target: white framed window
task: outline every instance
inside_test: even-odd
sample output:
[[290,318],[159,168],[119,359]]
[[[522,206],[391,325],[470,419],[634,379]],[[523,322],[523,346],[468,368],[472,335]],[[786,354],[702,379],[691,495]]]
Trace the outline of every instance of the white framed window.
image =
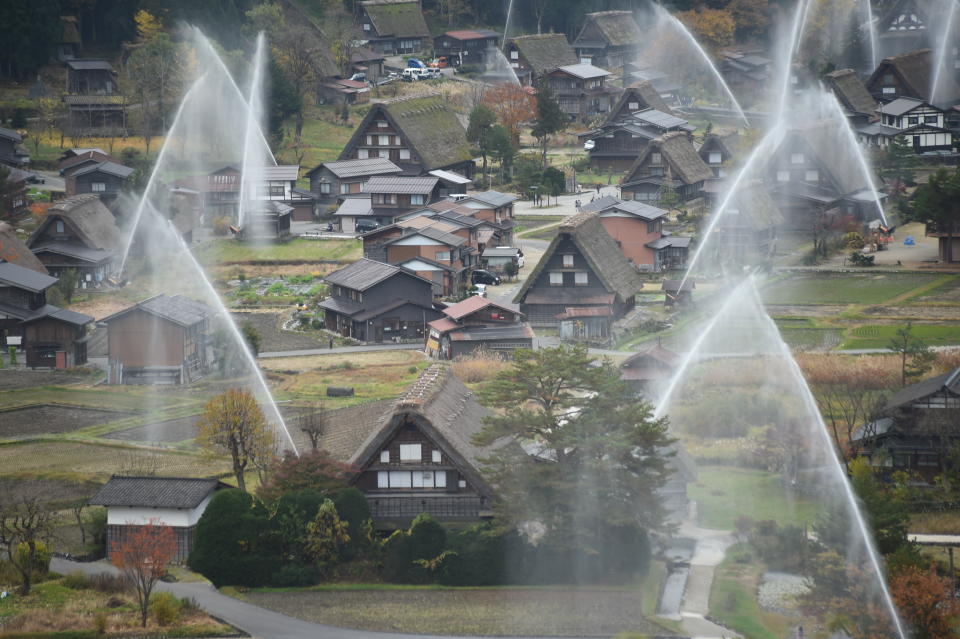
[[434,486],[438,488],[446,488],[446,471],[434,471]]
[[372,26],[368,23],[364,23],[363,26],[363,30],[366,31],[370,31],[371,27]]
[[377,476],[377,488],[389,488],[389,471],[378,471]]
[[425,204],[426,197],[422,194],[412,194],[410,200],[412,205],[421,205]]
[[341,183],[340,186],[340,193],[343,194],[349,194],[350,192],[350,184],[346,183]]
[[436,449],[432,450],[432,462],[435,463],[441,463],[441,458],[442,458],[440,450]]
[[389,150],[387,149],[379,149],[378,152],[378,157],[384,159],[389,159]]
[[511,50],[510,53],[510,59],[513,60],[518,60],[519,56],[518,55],[518,51],[516,50]]
[[56,232],[59,233],[64,233],[65,229],[64,221],[60,220],[56,220]]
[[320,184],[320,193],[323,194],[330,194],[331,192],[331,187],[330,183],[324,182]]
[[565,254],[561,257],[563,257],[563,268],[570,268],[574,266],[574,255],[570,254]]
[[882,93],[886,95],[891,95],[896,93],[896,88],[894,87],[888,87],[886,86],[882,88]]
[[380,146],[389,146],[390,144],[390,140],[391,136],[387,135],[379,135],[378,138],[379,138],[378,142]]
[[662,158],[661,153],[657,152],[652,152],[650,158],[650,163],[653,165],[660,165],[662,162]]
[[380,456],[380,462],[383,463],[389,463],[390,461],[390,454],[389,450],[382,450]]
[[386,128],[388,124],[385,120],[378,120],[377,123],[377,127],[380,128]]
[[412,485],[411,471],[389,471],[389,488],[410,488]]
[[629,102],[628,105],[628,110],[634,111],[639,109],[639,103],[637,102]]
[[369,155],[368,149],[366,149],[360,148],[362,149],[358,149],[358,159],[368,159]]
[[777,182],[790,182],[790,171],[777,171]]
[[466,488],[467,485],[465,480],[462,479],[458,481],[458,484],[459,488]]
[[405,148],[401,148],[400,150],[399,148],[399,159],[402,160],[407,160],[411,159],[410,150]]
[[819,174],[818,170],[807,170],[805,173],[805,182],[819,182]]
[[790,160],[791,164],[804,164],[804,153],[791,153]]
[[400,461],[421,461],[421,444],[400,444]]
[[710,152],[708,156],[708,163],[713,164],[720,164],[722,161],[722,154],[719,152]]
[[91,184],[92,193],[93,192],[105,192],[105,183],[99,183],[95,182]]
[[551,286],[563,286],[563,273],[558,271],[551,271],[549,274],[549,282]]
[[371,135],[367,135],[366,138],[366,143],[368,146],[372,146],[373,144],[373,136]]
[[578,271],[574,273],[574,284],[580,286],[584,286],[588,284],[588,273],[586,272]]
[[435,259],[438,261],[451,261],[451,251],[439,251],[435,253]]

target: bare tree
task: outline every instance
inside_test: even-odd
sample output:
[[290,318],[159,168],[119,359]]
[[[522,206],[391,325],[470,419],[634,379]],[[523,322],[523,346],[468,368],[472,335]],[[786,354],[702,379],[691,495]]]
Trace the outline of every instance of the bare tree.
[[300,142],[304,121],[304,110],[308,94],[315,88],[317,81],[323,74],[319,68],[320,60],[320,47],[313,29],[298,23],[297,25],[288,25],[278,33],[275,44],[278,60],[299,99],[296,111],[295,132],[294,140]]
[[327,415],[322,403],[316,407],[300,416],[298,423],[299,428],[307,437],[310,442],[312,451],[318,451],[320,441],[326,430],[327,422]]
[[48,544],[53,535],[56,520],[55,511],[49,506],[41,484],[27,484],[19,487],[14,495],[0,496],[0,545],[6,552],[8,562],[14,567],[21,577],[20,593],[25,596],[30,593],[42,544]]

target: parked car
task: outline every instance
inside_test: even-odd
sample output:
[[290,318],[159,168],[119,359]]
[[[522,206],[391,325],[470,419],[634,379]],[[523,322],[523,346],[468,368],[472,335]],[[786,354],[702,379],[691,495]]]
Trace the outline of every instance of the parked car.
[[486,284],[474,284],[469,291],[473,295],[483,297],[487,297]]
[[478,269],[471,272],[471,283],[474,285],[480,284],[487,285],[498,285],[502,282],[500,277],[486,270]]
[[432,77],[429,69],[409,67],[402,71],[402,80],[407,82],[425,79]]
[[363,82],[367,82],[367,77],[365,73],[360,72],[358,73],[354,73],[350,78],[351,81]]
[[380,226],[375,221],[369,220],[361,219],[356,221],[355,227],[356,233],[361,234],[366,233],[375,230]]
[[441,56],[434,59],[427,65],[430,67],[439,69],[440,68],[445,68],[449,67],[449,63],[446,56]]

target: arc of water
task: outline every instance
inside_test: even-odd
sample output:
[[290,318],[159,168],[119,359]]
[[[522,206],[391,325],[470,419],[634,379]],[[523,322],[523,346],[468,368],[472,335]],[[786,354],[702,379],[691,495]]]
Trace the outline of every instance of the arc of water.
[[[830,451],[831,467],[836,479],[844,488],[844,497],[855,518],[857,528],[867,547],[867,553],[881,589],[884,601],[891,616],[900,639],[907,639],[907,634],[885,579],[877,548],[866,520],[862,513],[837,452],[811,390],[800,368],[770,315],[763,310],[761,320],[777,337],[775,341],[780,351],[780,356],[786,361],[789,371],[801,393],[808,412],[816,417],[816,429],[821,440],[821,445]],[[760,310],[764,307],[754,280],[752,276],[748,281],[749,286],[748,291],[753,301]]]
[[783,65],[781,72],[782,81],[774,127],[779,126],[783,119],[788,99],[792,75],[791,71],[794,57],[799,49],[802,34],[809,4],[808,0],[800,0],[796,9],[791,34],[790,45],[788,51],[784,56]]
[[849,146],[855,154],[862,176],[869,187],[876,207],[883,224],[888,224],[879,196],[873,173],[870,169],[864,154],[857,141],[849,119],[844,112],[836,97],[832,92],[822,91],[827,97],[833,118],[839,121],[842,130]]
[[118,274],[122,274],[129,255],[130,249],[141,220],[145,206],[154,188],[155,182],[159,173],[159,168],[162,164],[171,145],[170,141],[172,137],[171,133],[176,129],[186,106],[190,101],[193,94],[202,84],[206,78],[206,74],[203,74],[193,83],[185,94],[176,112],[169,131],[159,152],[152,171],[148,179],[147,184],[136,208],[133,217],[119,267]]
[[958,0],[948,0],[949,8],[947,19],[944,24],[944,30],[939,45],[930,91],[930,102],[933,103],[939,100],[940,85],[946,61],[947,50],[951,48],[949,44],[958,4]]
[[872,5],[872,0],[862,0],[865,4],[867,8],[867,20],[871,59],[871,64],[870,71],[872,72],[877,66],[878,62],[877,57],[876,30],[876,26],[874,22],[874,17]]
[[254,195],[251,191],[253,185],[257,180],[251,173],[254,169],[251,163],[251,156],[254,152],[252,143],[255,136],[263,136],[260,124],[261,106],[260,94],[261,90],[263,59],[265,47],[265,34],[261,31],[257,36],[255,52],[252,64],[253,70],[251,77],[245,130],[244,134],[242,168],[240,178],[240,199],[238,209],[238,226],[242,229],[244,225],[246,209],[250,204]]
[[292,451],[299,457],[299,452],[286,424],[273,399],[265,378],[255,358],[249,348],[234,320],[222,302],[217,292],[207,277],[205,272],[180,234],[176,230],[171,221],[167,221],[167,229],[176,240],[182,253],[187,257],[191,266],[199,275],[202,283],[210,299],[215,300],[221,312],[225,317],[232,336],[240,348],[262,392],[268,400],[269,413],[281,428]]
[[699,56],[707,65],[711,73],[723,90],[737,112],[739,117],[743,120],[745,127],[749,128],[750,123],[736,98],[721,74],[720,74],[712,60],[693,35],[679,19],[658,4],[654,4],[654,10],[661,18],[665,19],[687,39]]

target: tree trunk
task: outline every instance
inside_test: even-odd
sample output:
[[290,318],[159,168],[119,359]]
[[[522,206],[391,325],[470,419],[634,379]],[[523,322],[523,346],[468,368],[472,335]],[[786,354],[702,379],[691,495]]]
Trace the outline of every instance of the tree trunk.
[[301,140],[302,131],[304,124],[304,118],[303,111],[302,107],[297,110],[296,116],[295,137],[295,143],[299,144]]

